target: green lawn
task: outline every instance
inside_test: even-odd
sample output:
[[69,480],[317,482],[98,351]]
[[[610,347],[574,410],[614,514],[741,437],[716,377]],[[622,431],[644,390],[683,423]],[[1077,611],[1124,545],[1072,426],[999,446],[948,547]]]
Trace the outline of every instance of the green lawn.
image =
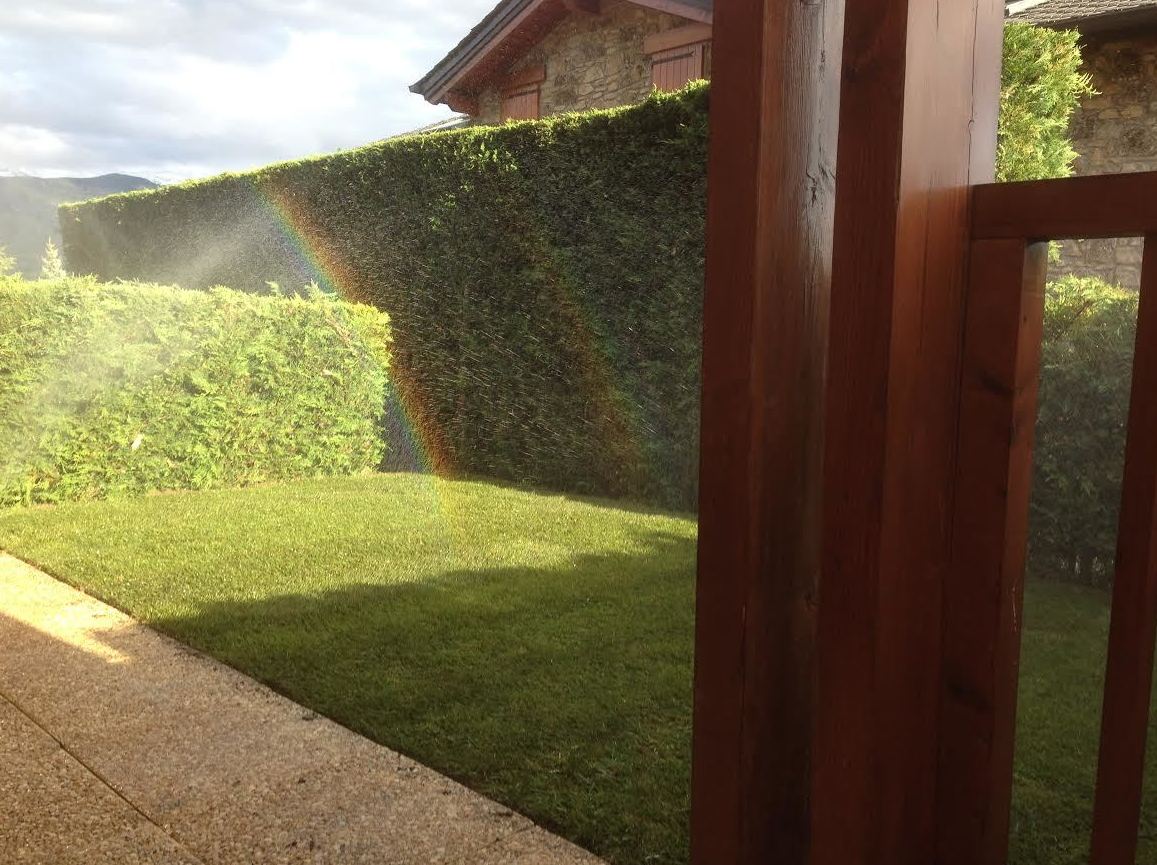
[[[1035,581],[1028,583],[1018,709],[1017,767],[1010,862],[1014,865],[1087,865],[1109,619],[1109,595],[1103,591],[1052,582]],[[1138,865],[1157,865],[1157,747],[1149,749]],[[1151,714],[1150,740],[1157,744],[1157,710]]]
[[[295,483],[247,490],[179,494],[0,514],[0,545],[343,723],[519,809],[618,864],[686,863],[695,525],[693,520],[487,485],[401,475]],[[1107,608],[1103,593],[1037,582],[1029,588],[1013,860],[1018,865],[1076,865],[1085,855]],[[1147,811],[1146,836],[1157,835],[1157,804]],[[1152,842],[1138,862],[1157,863]]]

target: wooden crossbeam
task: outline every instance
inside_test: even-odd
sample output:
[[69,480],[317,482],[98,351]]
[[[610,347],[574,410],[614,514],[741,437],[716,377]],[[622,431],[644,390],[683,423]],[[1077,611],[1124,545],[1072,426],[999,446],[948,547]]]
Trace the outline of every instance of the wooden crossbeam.
[[1143,235],[1157,227],[1157,172],[1145,172],[983,185],[974,189],[972,234],[975,239],[1018,238],[1058,240],[1074,238],[1113,238]]

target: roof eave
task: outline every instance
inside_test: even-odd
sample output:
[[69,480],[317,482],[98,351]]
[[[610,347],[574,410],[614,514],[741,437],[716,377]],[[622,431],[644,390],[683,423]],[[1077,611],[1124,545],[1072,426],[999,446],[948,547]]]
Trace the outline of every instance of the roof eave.
[[447,83],[452,81],[460,70],[469,66],[482,50],[515,19],[530,6],[539,4],[543,0],[509,0],[509,2],[500,4],[469,33],[466,37],[423,77],[410,87],[410,91],[423,96],[430,103],[438,104],[444,101]]

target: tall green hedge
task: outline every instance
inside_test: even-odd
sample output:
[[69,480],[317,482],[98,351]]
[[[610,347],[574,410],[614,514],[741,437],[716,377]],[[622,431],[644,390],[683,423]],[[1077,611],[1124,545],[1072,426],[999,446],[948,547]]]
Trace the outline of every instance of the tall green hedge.
[[[254,292],[316,281],[343,296],[376,305],[392,314],[396,331],[395,381],[403,410],[394,413],[395,440],[413,442],[412,454],[396,447],[396,457],[451,473],[479,474],[572,491],[629,496],[680,507],[693,507],[696,498],[700,345],[706,181],[707,87],[700,84],[629,109],[391,140],[357,150],[143,193],[129,193],[61,209],[67,267],[74,272],[204,287],[219,282]],[[1015,25],[1007,33],[999,175],[1017,179],[1067,173],[1072,157],[1065,129],[1070,111],[1089,83],[1080,76],[1075,35]]]
[[388,317],[373,308],[342,303],[329,298],[266,298],[224,289],[197,292],[155,285],[97,283],[89,278],[33,282],[0,277],[0,506],[80,500],[154,491],[242,485],[295,477],[377,470],[383,458],[382,419],[390,341]]
[[395,377],[404,410],[397,420],[418,451],[412,458],[448,472],[490,476],[571,491],[629,496],[676,506],[694,505],[697,468],[700,335],[704,248],[707,89],[700,85],[629,109],[391,140],[354,151],[158,190],[152,194],[126,194],[61,209],[69,271],[202,287],[218,283],[260,292],[270,281],[288,288],[316,280],[324,287],[388,311],[396,330]]

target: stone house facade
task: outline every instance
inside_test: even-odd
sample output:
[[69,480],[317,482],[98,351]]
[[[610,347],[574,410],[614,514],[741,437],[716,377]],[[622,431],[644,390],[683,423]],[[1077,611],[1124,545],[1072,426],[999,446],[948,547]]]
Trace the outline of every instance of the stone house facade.
[[[677,89],[692,80],[710,77],[713,0],[503,0],[445,58],[410,89],[436,104],[445,104],[467,116],[472,123],[488,124],[629,104],[642,100],[653,89]],[[1073,118],[1071,131],[1079,157],[1075,167],[1078,175],[1157,170],[1157,0],[1005,0],[1008,19],[1049,27],[1076,28],[1081,32],[1085,66],[1098,93],[1086,99]],[[1142,249],[1140,239],[1066,241],[1058,271],[1098,276],[1127,287],[1138,287]]]
[[[510,75],[515,78],[529,70],[541,70],[539,114],[545,116],[574,111],[608,108],[635,103],[645,98],[655,85],[655,56],[648,52],[648,38],[687,26],[687,21],[677,16],[637,5],[629,0],[611,0],[603,3],[600,15],[572,15],[565,19],[511,68]],[[492,84],[480,93],[477,122],[491,124],[503,121],[504,89]],[[706,44],[698,77],[709,77],[709,43]]]
[[[1090,35],[1084,45],[1085,65],[1099,94],[1086,100],[1074,118],[1071,130],[1075,148],[1080,155],[1076,165],[1077,174],[1097,174],[1157,170],[1157,26],[1142,32]],[[1130,288],[1139,288],[1143,245],[1139,238],[1117,240],[1085,240],[1068,242],[1062,252],[1062,263],[1069,271],[1098,276]]]
[[[1010,18],[1044,26],[1080,29],[1084,66],[1098,95],[1087,97],[1072,119],[1070,130],[1079,157],[1074,167],[1079,175],[1157,170],[1157,0],[1022,0],[1009,4]],[[1131,289],[1139,288],[1142,247],[1141,239],[1095,240],[1066,241],[1062,247],[1061,262],[1053,267],[1054,274],[1073,273],[1084,276],[1096,276]]]
[[671,90],[710,75],[712,0],[504,0],[452,51],[411,89],[435,104],[445,104],[469,117],[472,122],[490,124],[513,120],[543,117],[565,112],[615,107],[640,101],[654,88]]

